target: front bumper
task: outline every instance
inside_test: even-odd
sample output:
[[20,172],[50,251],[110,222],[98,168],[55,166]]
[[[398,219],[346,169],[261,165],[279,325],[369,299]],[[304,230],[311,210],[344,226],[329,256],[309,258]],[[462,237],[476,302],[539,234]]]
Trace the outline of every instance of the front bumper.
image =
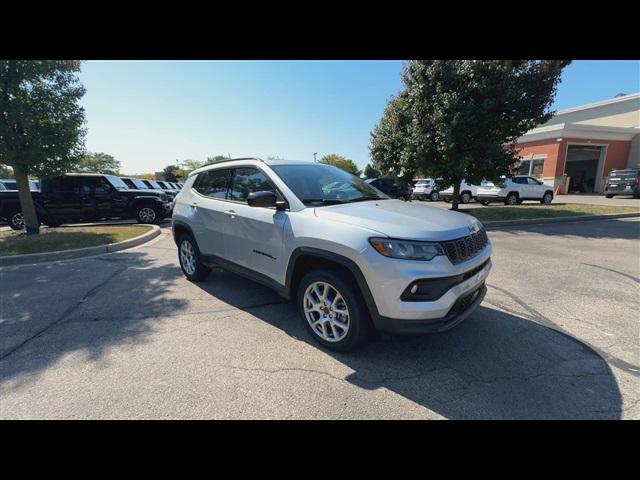
[[481,303],[486,295],[487,289],[484,283],[476,287],[470,292],[458,299],[444,317],[433,319],[415,320],[397,319],[381,316],[376,327],[380,330],[389,333],[402,335],[432,333],[440,333],[448,330],[459,324],[470,316],[477,308]]

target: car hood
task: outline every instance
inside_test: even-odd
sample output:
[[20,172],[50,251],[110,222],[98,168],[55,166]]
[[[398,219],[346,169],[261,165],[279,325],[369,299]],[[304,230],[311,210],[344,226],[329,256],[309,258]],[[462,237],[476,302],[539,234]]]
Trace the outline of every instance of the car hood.
[[319,207],[315,208],[315,215],[321,219],[355,225],[375,231],[392,238],[439,241],[462,237],[469,234],[473,225],[479,223],[473,216],[440,208],[396,200],[381,200],[379,201],[366,201],[348,204]]

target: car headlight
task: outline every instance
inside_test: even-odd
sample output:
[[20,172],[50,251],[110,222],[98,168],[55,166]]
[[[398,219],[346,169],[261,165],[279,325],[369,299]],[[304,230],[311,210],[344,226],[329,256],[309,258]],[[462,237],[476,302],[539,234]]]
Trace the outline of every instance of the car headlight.
[[369,241],[373,248],[381,254],[387,257],[401,259],[429,261],[439,255],[444,255],[444,251],[439,243],[389,239],[385,238],[370,238]]

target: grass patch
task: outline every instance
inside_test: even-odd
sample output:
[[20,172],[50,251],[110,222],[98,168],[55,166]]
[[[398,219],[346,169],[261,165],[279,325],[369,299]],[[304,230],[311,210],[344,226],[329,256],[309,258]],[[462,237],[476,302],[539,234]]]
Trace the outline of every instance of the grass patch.
[[127,225],[123,226],[102,226],[50,228],[41,229],[39,235],[28,235],[24,232],[14,231],[0,231],[0,256],[7,256],[58,251],[103,245],[118,242],[141,235],[149,231],[149,227],[136,225],[132,226]]
[[554,205],[529,205],[525,204],[516,206],[492,206],[470,209],[465,212],[483,221],[522,220],[554,218],[627,213],[638,212],[640,211],[637,207],[574,204]]

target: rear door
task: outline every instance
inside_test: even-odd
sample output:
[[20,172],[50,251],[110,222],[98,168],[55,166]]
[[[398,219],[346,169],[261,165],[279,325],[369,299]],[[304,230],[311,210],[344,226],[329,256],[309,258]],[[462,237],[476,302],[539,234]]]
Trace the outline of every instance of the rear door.
[[86,177],[61,176],[46,179],[42,185],[41,195],[43,206],[48,214],[57,218],[70,220],[84,218],[92,218],[95,214],[95,205],[91,195],[91,189]]
[[226,249],[228,260],[274,279],[282,278],[283,260],[283,236],[284,226],[288,218],[286,212],[274,208],[252,207],[247,204],[247,198],[250,193],[260,191],[272,191],[282,198],[274,185],[263,171],[254,166],[234,168],[232,173],[228,207],[224,213],[228,219],[225,232]]
[[228,217],[224,212],[230,209],[230,203],[226,201],[229,184],[230,169],[213,169],[200,173],[194,183],[192,189],[194,193],[189,196],[188,205],[193,220],[191,224],[196,240],[201,252],[206,255],[214,255],[219,257],[226,258],[225,227],[228,221]]

